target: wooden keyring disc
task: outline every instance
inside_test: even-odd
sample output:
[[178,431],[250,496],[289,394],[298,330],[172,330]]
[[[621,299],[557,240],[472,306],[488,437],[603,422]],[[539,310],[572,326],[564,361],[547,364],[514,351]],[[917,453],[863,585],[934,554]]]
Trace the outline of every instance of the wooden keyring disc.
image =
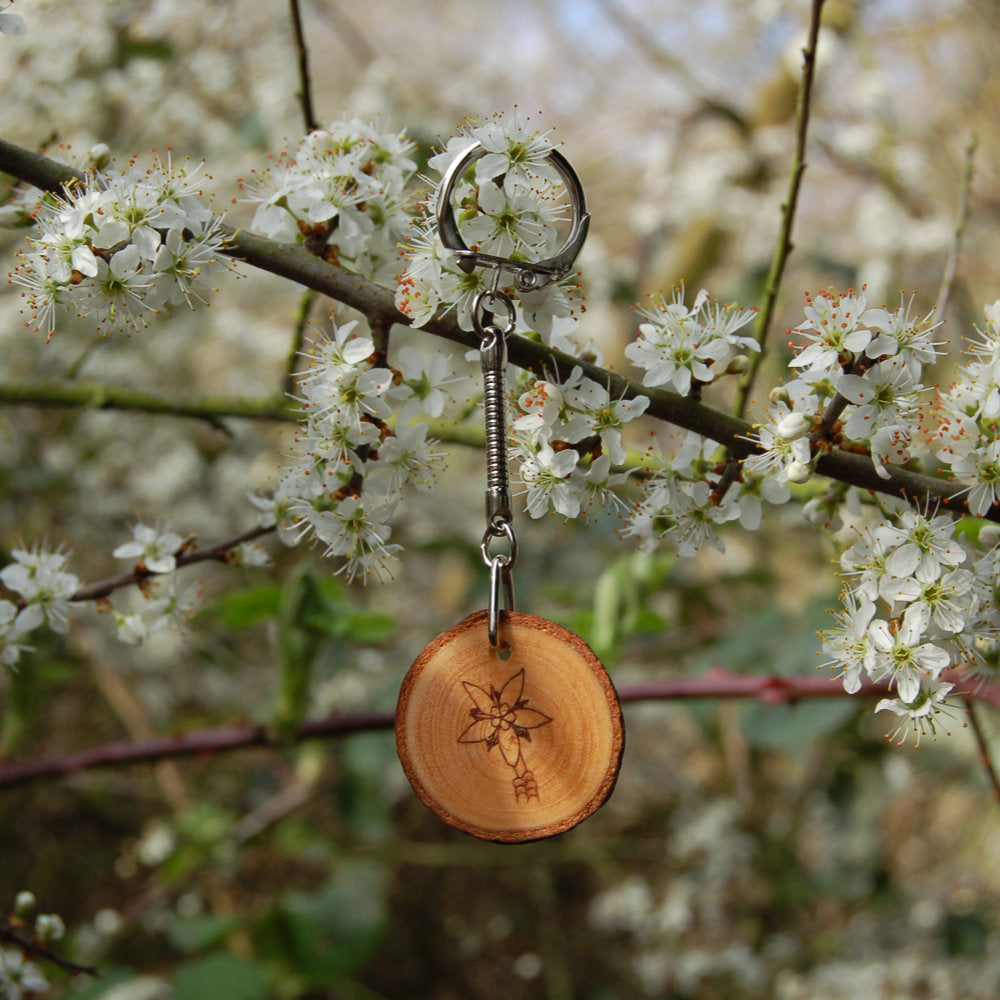
[[403,681],[397,706],[396,743],[401,764],[417,796],[447,823],[478,838],[511,843],[540,839],[565,832],[592,814],[608,799],[617,777],[625,744],[620,701],[602,664],[582,639],[555,623],[527,614],[501,612],[499,638],[511,651],[505,660],[488,643],[488,611],[478,611],[432,641],[417,658]]

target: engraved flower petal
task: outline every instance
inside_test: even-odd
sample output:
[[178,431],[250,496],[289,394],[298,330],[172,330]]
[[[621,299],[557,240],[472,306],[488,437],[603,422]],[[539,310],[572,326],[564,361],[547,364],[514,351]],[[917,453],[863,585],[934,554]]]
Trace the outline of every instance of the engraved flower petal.
[[516,717],[512,724],[520,736],[530,740],[530,730],[543,726],[552,721],[552,718],[537,710],[525,707],[518,707]]
[[462,733],[458,738],[458,742],[463,743],[491,742],[497,729],[494,722],[490,717],[475,719]]
[[522,669],[510,677],[499,694],[496,702],[501,705],[505,704],[511,706],[516,706],[521,699],[523,692],[525,680],[525,671],[522,667]]
[[472,700],[476,708],[484,715],[489,716],[495,704],[495,700],[486,690],[479,686],[467,681],[461,682],[466,692]]

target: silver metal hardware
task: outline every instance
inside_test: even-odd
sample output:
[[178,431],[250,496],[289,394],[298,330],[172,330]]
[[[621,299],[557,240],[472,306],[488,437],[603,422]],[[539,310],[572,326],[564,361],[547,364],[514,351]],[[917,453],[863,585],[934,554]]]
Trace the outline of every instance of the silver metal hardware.
[[570,200],[573,215],[570,232],[563,247],[553,257],[538,262],[516,261],[469,248],[459,230],[452,204],[452,198],[457,184],[471,165],[488,151],[479,142],[475,142],[451,164],[442,182],[437,203],[438,230],[443,246],[458,257],[458,267],[468,274],[477,266],[513,271],[515,288],[521,292],[537,290],[568,276],[587,237],[590,217],[587,212],[584,192],[578,177],[564,156],[555,149],[550,150],[547,157],[564,181]]
[[[511,574],[518,552],[510,503],[507,456],[506,397],[507,338],[516,328],[516,308],[510,296],[500,287],[503,271],[512,273],[516,290],[521,293],[539,290],[568,276],[588,234],[589,220],[582,185],[566,159],[555,149],[546,155],[566,185],[572,211],[571,229],[564,245],[552,258],[537,262],[513,260],[469,248],[460,233],[452,204],[455,188],[470,166],[488,151],[476,141],[452,163],[443,180],[436,207],[439,233],[443,246],[458,258],[458,267],[468,275],[477,267],[493,269],[490,286],[477,294],[471,308],[473,327],[479,335],[483,378],[487,468],[487,486],[485,496],[486,527],[481,544],[481,555],[490,572],[488,631],[490,646],[499,652],[502,648],[499,632],[501,596],[508,613],[515,609]],[[507,552],[491,553],[492,542],[505,538],[508,544]]]

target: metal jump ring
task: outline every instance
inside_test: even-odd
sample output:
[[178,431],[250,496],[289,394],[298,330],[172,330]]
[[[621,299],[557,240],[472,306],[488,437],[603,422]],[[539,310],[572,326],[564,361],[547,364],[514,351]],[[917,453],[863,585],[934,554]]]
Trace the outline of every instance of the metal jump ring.
[[[495,518],[489,523],[483,536],[480,548],[484,563],[491,568],[498,563],[509,571],[516,563],[518,554],[517,541],[510,521],[502,518]],[[489,548],[492,539],[506,537],[509,544],[509,550],[507,554],[490,555]]]
[[469,274],[477,266],[503,267],[515,272],[515,286],[522,292],[540,289],[568,275],[586,239],[590,219],[581,182],[565,157],[555,149],[550,150],[547,157],[563,179],[570,198],[573,214],[572,227],[564,245],[553,257],[539,262],[516,261],[470,249],[460,234],[452,204],[454,189],[470,165],[488,152],[477,140],[452,163],[443,179],[437,202],[438,229],[443,246],[457,256],[460,269]]
[[[473,324],[477,332],[484,337],[488,334],[505,338],[513,332],[516,326],[516,310],[513,302],[507,294],[501,290],[486,289],[478,293],[473,300],[472,309]],[[498,326],[495,321],[499,313],[493,307],[498,305],[506,315],[506,323],[502,326]]]

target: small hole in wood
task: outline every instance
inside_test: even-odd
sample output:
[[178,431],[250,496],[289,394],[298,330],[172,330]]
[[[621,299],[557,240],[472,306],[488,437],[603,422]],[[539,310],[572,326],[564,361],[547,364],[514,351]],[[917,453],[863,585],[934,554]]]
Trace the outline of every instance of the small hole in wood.
[[509,644],[505,642],[501,642],[501,646],[493,651],[494,657],[499,660],[505,662],[511,658],[512,654],[512,649]]

